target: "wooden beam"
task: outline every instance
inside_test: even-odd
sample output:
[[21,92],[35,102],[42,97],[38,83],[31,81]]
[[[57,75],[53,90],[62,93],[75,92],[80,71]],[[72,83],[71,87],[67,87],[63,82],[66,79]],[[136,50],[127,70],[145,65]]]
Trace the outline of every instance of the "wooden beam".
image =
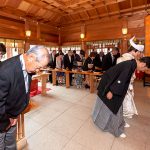
[[89,11],[85,11],[85,12],[88,17],[89,20],[90,18],[90,16],[88,12]]
[[148,14],[150,14],[150,11],[147,10],[149,5],[148,2],[148,0],[145,0],[145,6],[146,8],[145,9]]
[[78,15],[81,21],[82,20],[83,20],[79,12]]
[[[125,17],[129,15],[133,15],[131,13],[131,7],[130,9],[122,10],[120,11],[122,15],[122,17]],[[141,9],[143,13],[144,11],[142,10],[146,7],[144,5],[143,7],[139,7],[133,8],[133,12],[141,11]],[[93,19],[93,21],[97,19],[99,17],[95,16],[93,17],[92,17],[88,20],[85,21],[85,23],[91,22]],[[114,12],[108,14],[111,16],[117,16],[118,15],[118,11]],[[109,16],[106,14],[102,14],[104,15],[100,15],[101,19]],[[75,23],[79,23],[81,22],[78,21],[74,22],[75,25]],[[66,26],[68,25],[72,25],[70,24],[62,24]],[[148,7],[149,9],[150,7],[150,6]],[[146,12],[145,15],[146,17]]]
[[94,9],[98,17],[99,19],[100,17],[99,13],[96,7],[94,6],[96,5],[91,4],[91,5]]
[[[97,4],[94,6],[94,8],[98,8],[97,9],[101,7],[104,7],[104,4]],[[105,3],[106,6],[110,4],[115,4],[119,2],[117,1],[110,1],[109,3]],[[76,11],[69,14],[74,14],[79,13],[84,11],[82,10],[78,10],[80,11]],[[93,6],[92,8],[90,7],[91,8],[87,8],[86,11],[94,10],[93,9]],[[103,1],[104,3],[104,0],[100,0]],[[124,1],[126,0],[121,0],[123,1]],[[107,9],[108,9],[108,8],[107,7]],[[119,1],[120,1],[120,0],[119,0]]]
[[[122,10],[120,10],[120,12],[122,15],[126,13],[129,13],[138,11],[145,10],[146,6],[144,5],[140,6],[134,7],[132,9],[130,8]],[[109,15],[111,16],[118,15],[118,11],[114,12],[110,12]],[[101,18],[104,17],[108,16],[108,14],[104,14],[100,15]],[[99,18],[96,16],[92,16],[94,17],[90,17],[91,19],[95,18]],[[150,6],[147,6],[147,9],[150,9]]]
[[5,6],[6,6],[9,0],[5,0],[4,5]]
[[[117,3],[119,13],[119,14],[121,18],[121,15],[119,3]],[[117,0],[115,1],[117,2]]]
[[103,2],[105,9],[106,10],[109,17],[110,17],[108,8],[106,4],[105,0],[103,0]]
[[56,0],[54,1],[63,6],[66,6],[64,2],[61,1],[63,0]]
[[131,12],[132,14],[133,12],[133,4],[132,0],[130,0]]
[[96,7],[95,9],[96,13],[99,19],[101,18],[99,13]]
[[[55,9],[50,9],[43,7],[40,5],[39,5],[37,1],[35,2],[33,2],[29,0],[23,0],[29,3],[44,9],[47,10],[51,11],[52,12],[56,13],[60,15],[62,15],[63,12],[58,9],[57,8],[58,11],[53,10]],[[64,12],[64,14],[65,14],[65,13]]]
[[24,18],[11,14],[5,12],[0,10],[0,16],[2,16],[4,18],[9,20],[9,19],[13,21],[24,22]]
[[67,5],[71,6],[77,4],[75,5],[79,5],[83,3],[89,2],[89,0],[71,0],[68,2],[66,2],[66,6]]
[[[74,20],[71,15],[67,14],[69,15],[63,16],[64,17],[69,17],[70,22],[74,22]],[[61,16],[60,23],[63,22],[63,19]]]
[[68,15],[71,19],[72,22],[74,22],[74,20],[71,15]]

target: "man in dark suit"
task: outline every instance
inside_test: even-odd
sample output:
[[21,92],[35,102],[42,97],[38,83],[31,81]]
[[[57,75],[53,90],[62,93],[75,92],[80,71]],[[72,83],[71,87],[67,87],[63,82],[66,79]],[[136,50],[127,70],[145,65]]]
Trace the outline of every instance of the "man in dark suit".
[[36,46],[27,51],[27,53],[13,57],[5,61],[0,64],[0,117],[0,148],[1,150],[5,149],[16,150],[16,131],[17,117],[24,111],[27,106],[29,102],[29,97],[31,78],[31,73],[33,73],[37,70],[38,70],[44,67],[48,64],[49,60],[49,55],[47,49],[42,46]]
[[77,66],[77,62],[80,61],[81,61],[81,59],[79,55],[79,54],[76,53],[76,50],[73,50],[73,59],[74,57],[73,67],[76,68]]
[[49,67],[54,69],[56,66],[56,50],[53,50],[51,54],[50,55],[50,60],[48,65]]
[[103,60],[105,56],[103,51],[101,51],[98,55],[97,53],[94,60],[95,70],[97,72],[103,71],[102,70],[102,66]]
[[[56,50],[53,50],[51,54],[50,55],[50,60],[48,66],[49,67],[55,69],[56,67]],[[51,74],[49,76],[49,80],[52,84],[52,71],[50,72]]]
[[115,65],[116,65],[117,56],[116,58],[117,54],[118,56],[119,50],[117,47],[114,47],[111,52],[107,53],[105,56],[103,60],[102,66],[102,70],[105,71],[109,69],[111,67]]
[[[71,70],[72,70],[73,66],[73,64],[74,58],[71,50],[67,51],[69,52],[64,56],[64,69]],[[72,85],[72,74],[70,74],[70,85]]]

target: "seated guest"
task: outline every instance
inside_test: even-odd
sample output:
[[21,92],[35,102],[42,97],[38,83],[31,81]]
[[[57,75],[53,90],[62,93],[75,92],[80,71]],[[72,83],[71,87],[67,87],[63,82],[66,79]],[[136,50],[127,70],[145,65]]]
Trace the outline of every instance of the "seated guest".
[[124,98],[127,92],[131,78],[135,70],[136,69],[140,71],[144,71],[148,70],[149,67],[150,69],[150,57],[144,57],[139,60],[135,60],[135,59],[122,62],[118,64],[106,71],[102,77],[102,78],[98,87],[98,95],[94,108],[92,116],[94,122],[96,126],[97,126],[101,129],[106,132],[109,132],[115,136],[125,138],[126,136],[124,133],[124,129],[125,123],[123,115],[123,106],[122,106]]
[[118,56],[119,48],[115,47],[114,47],[111,52],[107,53],[105,56],[103,60],[102,66],[102,70],[105,71],[112,67],[112,66],[116,65],[117,56],[116,58],[117,54]]
[[94,60],[95,70],[97,72],[103,71],[102,70],[102,66],[103,60],[105,56],[103,51],[102,51],[98,54],[96,54],[96,56]]
[[[56,65],[56,50],[53,50],[51,54],[50,55],[50,61],[48,65],[48,67],[55,69]],[[52,84],[52,72],[50,72],[51,74],[49,76],[49,80]]]
[[[64,57],[64,69],[69,70],[71,71],[73,67],[73,64],[74,58],[72,54],[72,52],[70,49],[68,52]],[[70,75],[70,85],[72,85],[72,74],[70,73],[69,77]]]
[[56,50],[53,50],[51,54],[50,55],[50,60],[48,65],[49,67],[54,69],[56,66]]
[[73,58],[72,52],[70,49],[66,55],[64,55],[64,68],[70,70],[72,70],[73,66],[74,56]]

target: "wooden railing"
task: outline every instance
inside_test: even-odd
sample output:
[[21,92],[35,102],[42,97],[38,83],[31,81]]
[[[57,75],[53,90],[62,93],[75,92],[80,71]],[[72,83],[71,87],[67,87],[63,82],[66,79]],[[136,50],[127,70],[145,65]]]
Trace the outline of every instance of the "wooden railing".
[[66,76],[66,88],[69,88],[70,86],[70,81],[69,83],[70,80],[69,75],[70,73],[74,74],[78,74],[87,75],[89,76],[90,86],[90,92],[93,93],[94,91],[94,77],[97,76],[104,74],[99,72],[95,72],[81,71],[70,71],[63,69],[53,69],[52,71],[53,85],[56,85],[56,72],[64,72]]
[[24,120],[24,113],[20,114],[22,115],[19,115],[18,119],[17,130],[17,148],[18,150],[22,150],[27,144],[27,139],[26,141],[25,135]]
[[18,141],[24,138],[25,137],[24,124],[24,114],[22,113],[23,114],[19,115],[17,127],[17,141]]
[[32,107],[31,102],[30,102],[28,106],[23,113],[19,115],[18,119],[17,128],[17,148],[18,150],[22,150],[26,145],[27,147],[27,141],[25,137],[25,127],[24,118],[24,114],[30,111]]

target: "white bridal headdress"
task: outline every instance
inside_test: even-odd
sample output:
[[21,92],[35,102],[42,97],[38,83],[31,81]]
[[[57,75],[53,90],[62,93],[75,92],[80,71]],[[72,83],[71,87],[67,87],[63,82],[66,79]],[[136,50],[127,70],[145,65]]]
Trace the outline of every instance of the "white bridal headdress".
[[137,50],[141,52],[145,51],[144,50],[144,45],[135,44],[133,40],[134,40],[135,36],[133,37],[129,40],[129,41],[132,47],[133,47]]

